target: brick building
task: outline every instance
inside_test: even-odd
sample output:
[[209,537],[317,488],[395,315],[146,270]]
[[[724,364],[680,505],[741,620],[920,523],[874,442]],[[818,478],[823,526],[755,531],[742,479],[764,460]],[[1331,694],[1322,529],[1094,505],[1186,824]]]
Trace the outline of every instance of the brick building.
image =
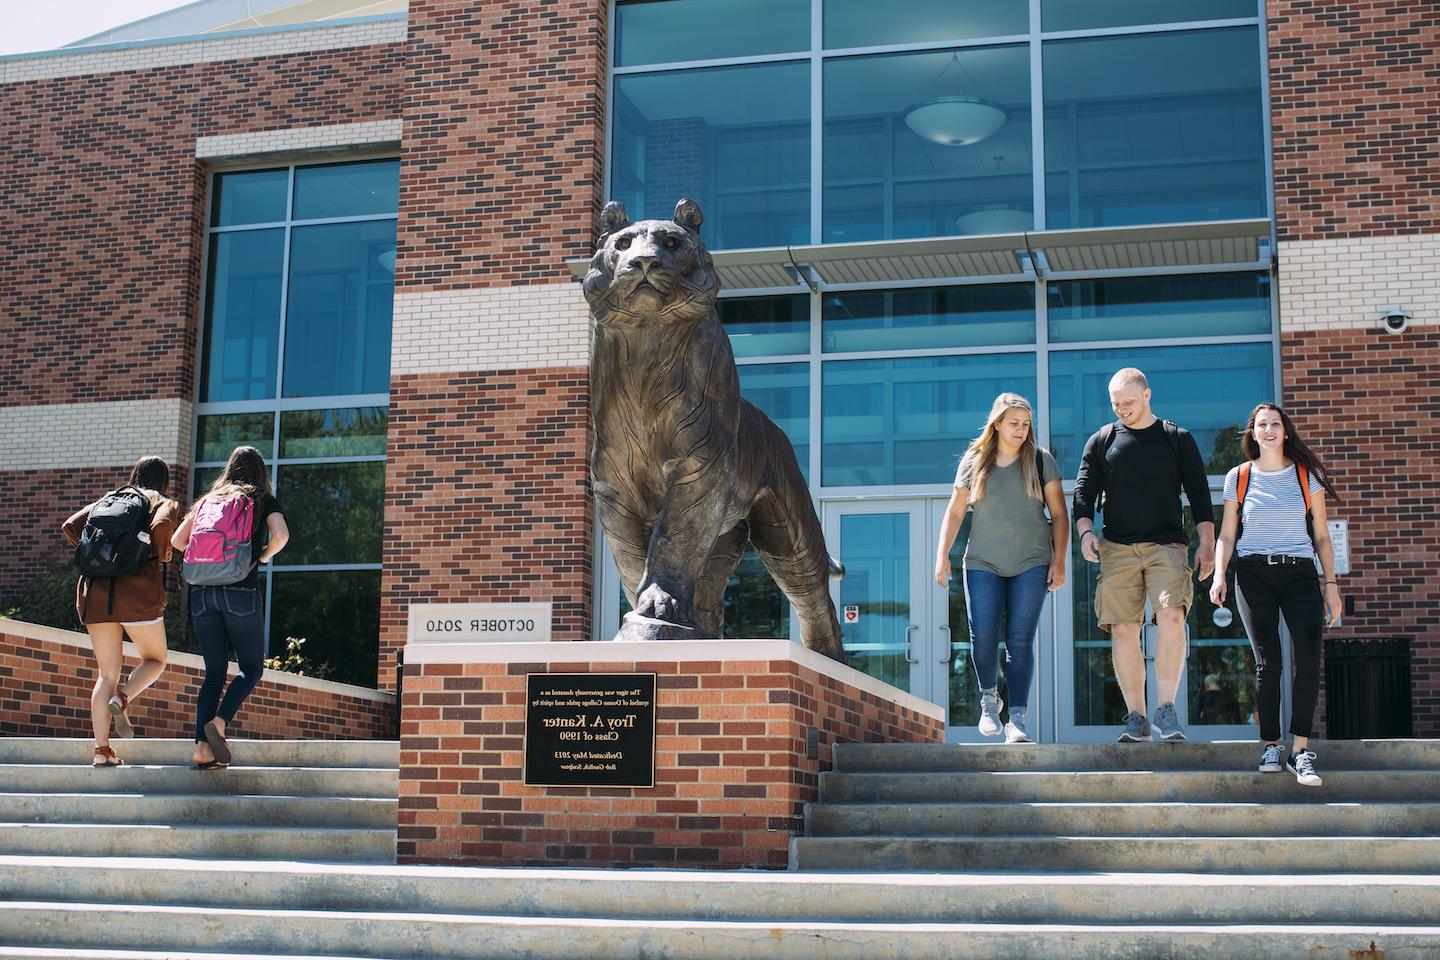
[[[1072,479],[1083,438],[1109,418],[1104,382],[1125,364],[1151,373],[1157,411],[1198,435],[1216,493],[1236,455],[1234,431],[1257,401],[1279,397],[1334,469],[1343,498],[1330,515],[1348,523],[1350,613],[1336,636],[1408,638],[1413,648],[1415,734],[1440,736],[1440,508],[1428,470],[1440,443],[1439,24],[1432,4],[1232,0],[1152,5],[1113,3],[866,4],[855,0],[559,0],[547,3],[384,2],[303,23],[302,3],[205,1],[61,50],[0,58],[3,343],[0,347],[0,468],[6,472],[0,602],[57,575],[59,521],[151,452],[177,465],[183,496],[204,485],[238,442],[264,450],[296,538],[266,577],[271,644],[296,635],[335,677],[391,689],[413,602],[550,601],[555,641],[608,639],[624,604],[587,492],[588,328],[574,264],[588,257],[603,201],[621,199],[634,216],[667,216],[681,194],[701,202],[745,391],[788,432],[807,471],[831,547],[851,569],[836,598],[864,612],[846,636],[858,667],[947,708],[951,738],[971,737],[975,712],[961,593],[934,589],[928,571],[956,457],[1001,389],[1032,397],[1039,434]],[[1106,644],[1087,612],[1095,575],[1077,556],[1069,583],[1046,608],[1032,721],[1045,740],[1107,739],[1121,709]],[[1219,627],[1203,599],[1193,612],[1186,716],[1193,738],[1250,736],[1253,662],[1238,621]],[[757,563],[744,560],[733,582],[727,634],[791,636],[790,613]],[[1380,323],[1393,307],[1411,316],[1398,334]]]

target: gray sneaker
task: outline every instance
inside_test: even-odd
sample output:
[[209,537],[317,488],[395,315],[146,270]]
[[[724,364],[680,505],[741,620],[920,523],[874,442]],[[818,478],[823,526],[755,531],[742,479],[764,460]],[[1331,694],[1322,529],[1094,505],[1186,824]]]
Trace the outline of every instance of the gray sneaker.
[[1187,740],[1187,734],[1179,722],[1177,713],[1173,703],[1164,703],[1157,708],[1152,718],[1152,722],[1156,733],[1162,741],[1177,742]]
[[1151,735],[1150,723],[1142,713],[1131,711],[1124,717],[1124,730],[1117,739],[1117,742],[1142,742],[1150,739]]
[[1283,750],[1280,744],[1268,744],[1264,748],[1258,770],[1262,772],[1282,772],[1283,768],[1282,760]]
[[1026,715],[1012,710],[1010,717],[1004,728],[1006,744],[1027,743],[1033,742],[1026,728]]
[[1000,713],[1003,707],[1003,701],[997,695],[989,694],[982,694],[981,701],[981,716],[978,726],[978,730],[982,735],[991,737],[999,735],[1002,731],[1002,726],[1000,720]]

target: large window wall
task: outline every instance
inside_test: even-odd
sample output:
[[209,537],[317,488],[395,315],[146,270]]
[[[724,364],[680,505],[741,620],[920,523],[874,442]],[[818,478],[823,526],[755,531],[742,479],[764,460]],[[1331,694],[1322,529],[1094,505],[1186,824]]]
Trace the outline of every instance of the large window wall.
[[284,656],[286,640],[295,638],[307,674],[373,686],[376,680],[384,479],[398,199],[398,160],[378,159],[339,164],[278,166],[216,173],[212,183],[195,452],[194,495],[205,492],[236,445],[254,445],[265,457],[291,533],[290,545],[262,572],[270,655]]
[[1250,218],[1268,216],[1262,65],[1264,52],[1257,0],[1176,0],[1160,4],[1126,0],[784,0],[621,0],[615,4],[607,195],[626,204],[632,218],[670,216],[677,198],[691,196],[705,209],[707,243],[718,249]]

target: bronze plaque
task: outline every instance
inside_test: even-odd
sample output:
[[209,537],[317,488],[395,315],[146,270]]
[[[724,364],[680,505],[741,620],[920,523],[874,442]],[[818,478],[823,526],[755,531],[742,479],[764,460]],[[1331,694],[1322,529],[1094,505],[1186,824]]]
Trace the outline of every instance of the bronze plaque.
[[571,674],[545,673],[527,675],[523,782],[527,785],[585,787],[654,787],[656,674]]

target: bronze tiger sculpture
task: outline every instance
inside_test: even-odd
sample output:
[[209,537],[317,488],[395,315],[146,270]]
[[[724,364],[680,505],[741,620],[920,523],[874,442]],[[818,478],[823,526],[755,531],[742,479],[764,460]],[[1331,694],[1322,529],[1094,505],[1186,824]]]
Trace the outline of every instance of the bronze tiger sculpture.
[[715,638],[722,634],[724,586],[747,545],[751,543],[797,612],[805,646],[844,661],[839,625],[827,582],[844,571],[827,555],[822,529],[790,442],[772,421],[741,396],[731,347],[714,307],[720,281],[699,232],[703,217],[698,205],[689,199],[678,202],[674,219],[630,222],[622,205],[611,201],[601,214],[602,233],[583,285],[594,322],[592,368],[594,439],[591,466],[599,514],[632,607],[616,640]]

